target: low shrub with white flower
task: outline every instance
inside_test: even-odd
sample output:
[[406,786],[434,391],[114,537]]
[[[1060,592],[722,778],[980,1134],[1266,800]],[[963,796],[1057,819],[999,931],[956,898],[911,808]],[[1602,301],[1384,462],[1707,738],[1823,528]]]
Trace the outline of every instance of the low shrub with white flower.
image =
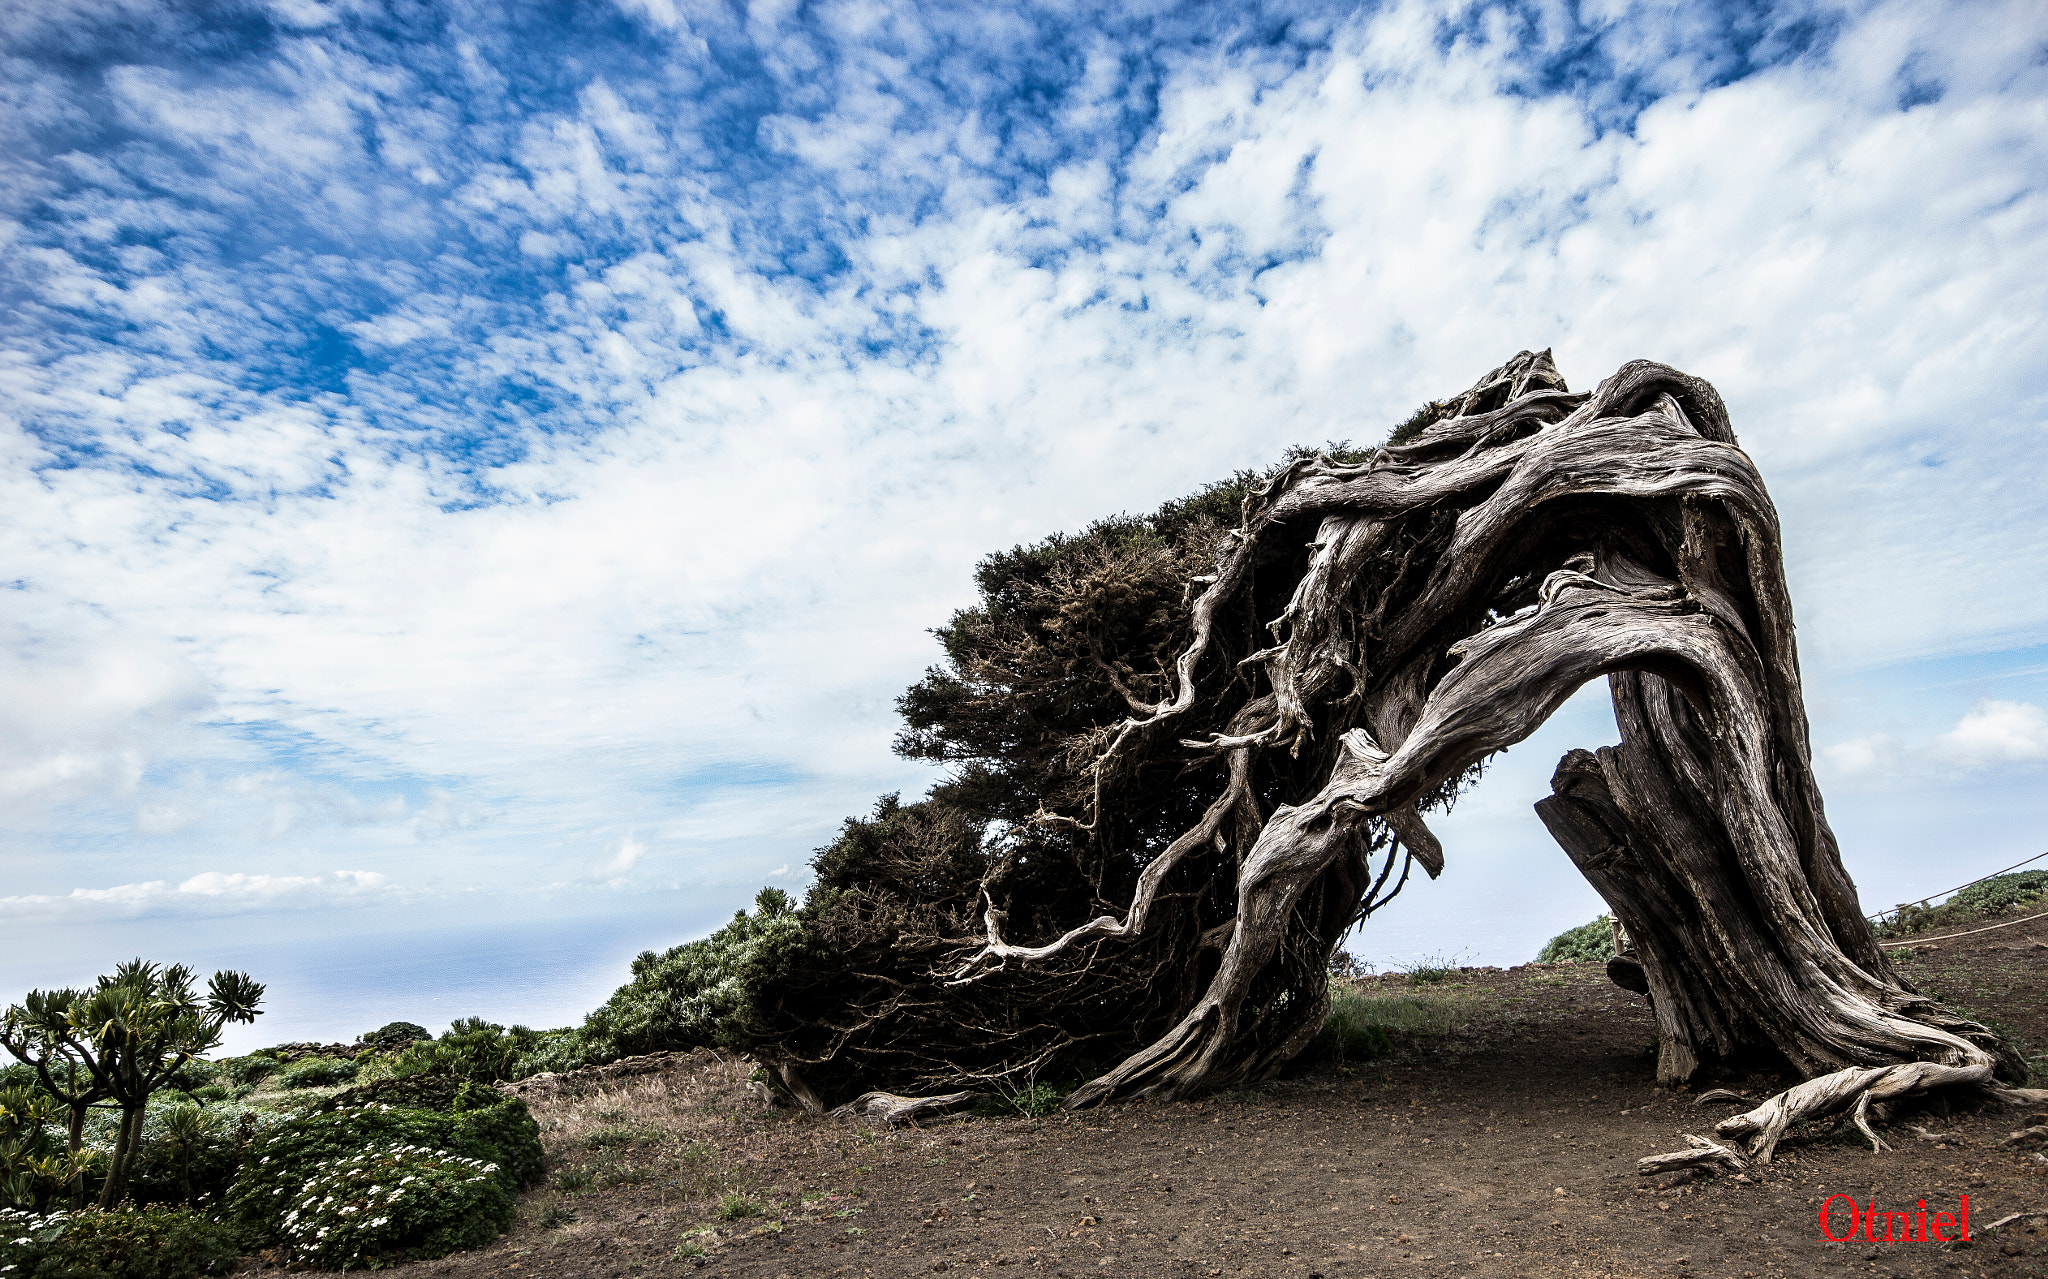
[[[510,1226],[516,1192],[539,1177],[543,1158],[536,1125],[523,1100],[489,1090],[464,1098],[462,1085],[452,1085],[453,1098],[401,1093],[387,1098],[371,1093],[434,1079],[424,1076],[386,1082],[354,1094],[343,1093],[252,1140],[242,1153],[240,1169],[221,1206],[224,1215],[252,1246],[312,1249],[336,1264],[377,1264],[379,1252],[419,1259],[489,1242]],[[386,1212],[388,1193],[407,1174],[371,1176],[310,1195],[309,1186],[351,1168],[370,1169],[370,1159],[387,1159],[394,1150],[409,1150],[437,1170],[429,1179],[432,1200],[448,1200],[453,1215],[412,1216],[422,1199],[410,1187],[398,1198],[399,1217]],[[343,1249],[333,1242],[337,1226],[371,1241]],[[372,1185],[379,1187],[376,1211],[341,1213],[341,1206],[365,1206]],[[473,1173],[486,1169],[491,1188],[468,1185]],[[394,1100],[412,1101],[428,1108],[390,1104]],[[372,1231],[361,1223],[388,1218]]]
[[43,1214],[16,1208],[0,1208],[0,1275],[11,1279],[32,1273],[48,1244],[61,1235],[70,1214],[60,1211]]
[[0,1279],[71,1279],[88,1275],[100,1279],[190,1279],[197,1276],[231,1274],[240,1255],[232,1231],[198,1211],[159,1204],[111,1211],[33,1213],[17,1209],[0,1209]]
[[497,1165],[422,1146],[390,1143],[322,1162],[296,1196],[296,1204],[283,1216],[282,1231],[297,1261],[337,1269],[374,1265],[398,1259],[424,1259],[489,1242],[509,1226],[515,1204],[496,1174]]

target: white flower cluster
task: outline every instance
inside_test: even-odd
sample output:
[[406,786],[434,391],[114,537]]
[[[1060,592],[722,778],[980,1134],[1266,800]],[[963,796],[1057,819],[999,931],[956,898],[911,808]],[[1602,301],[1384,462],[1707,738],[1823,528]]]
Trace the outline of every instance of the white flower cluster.
[[60,1235],[71,1214],[60,1210],[42,1214],[20,1209],[0,1209],[0,1276],[27,1272],[21,1265],[36,1260],[39,1245],[48,1243]]
[[408,1198],[424,1195],[430,1200],[465,1199],[464,1189],[489,1179],[498,1166],[422,1146],[392,1143],[322,1163],[297,1194],[297,1204],[281,1221],[283,1232],[302,1259],[323,1264],[348,1264],[398,1248],[413,1219],[420,1216]]

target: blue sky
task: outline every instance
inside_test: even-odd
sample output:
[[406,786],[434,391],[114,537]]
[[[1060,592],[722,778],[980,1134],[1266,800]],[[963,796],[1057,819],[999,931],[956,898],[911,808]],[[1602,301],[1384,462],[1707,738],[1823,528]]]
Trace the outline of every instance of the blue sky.
[[[619,978],[624,955],[705,931],[766,883],[800,886],[809,852],[883,790],[921,791],[931,774],[890,756],[894,696],[937,656],[927,630],[969,599],[972,563],[988,551],[1164,500],[1300,442],[1367,440],[1521,348],[1550,346],[1577,388],[1642,355],[1712,379],[1780,503],[1823,781],[1850,867],[1874,909],[2048,849],[2048,333],[2048,18],[2036,4],[1177,6],[587,3],[150,5],[101,0],[17,8],[0,29],[0,827],[5,867],[0,992],[88,977],[131,953],[286,970],[266,1032],[365,1030],[334,954],[418,952],[414,999],[441,973],[485,1004],[505,953],[459,940],[484,930],[530,939],[560,980],[498,999],[491,1015],[562,1022]],[[1529,812],[1561,750],[1612,736],[1596,689],[1503,761],[1445,825],[1450,872],[1377,918],[1359,950],[1386,963],[1435,952],[1510,962],[1598,907]]]

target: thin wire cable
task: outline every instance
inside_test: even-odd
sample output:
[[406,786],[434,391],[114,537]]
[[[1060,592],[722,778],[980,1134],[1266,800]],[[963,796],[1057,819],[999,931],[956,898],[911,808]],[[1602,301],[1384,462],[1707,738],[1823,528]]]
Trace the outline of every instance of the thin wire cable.
[[1932,944],[2037,920],[2048,919],[2048,911],[2043,913],[2004,922],[1963,932],[1931,937],[1916,937],[1894,941],[1880,942],[1879,947],[1900,947]]
[[[1961,890],[2048,857],[2048,850],[2020,862],[1953,888],[1893,907],[1894,912],[1902,906],[1919,905]],[[1892,912],[1883,910],[1866,916],[1866,920],[1875,921]]]

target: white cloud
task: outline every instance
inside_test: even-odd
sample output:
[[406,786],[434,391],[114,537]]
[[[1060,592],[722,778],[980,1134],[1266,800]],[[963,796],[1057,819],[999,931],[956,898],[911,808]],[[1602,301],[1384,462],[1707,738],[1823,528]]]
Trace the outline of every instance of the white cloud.
[[1817,754],[1817,764],[1824,778],[1851,785],[1866,785],[1910,778],[1921,782],[2048,760],[2048,711],[2026,702],[1980,698],[1950,729],[1915,749],[1893,734],[1880,731],[1822,748]]
[[1937,738],[1933,747],[1937,758],[1967,767],[2048,760],[2048,711],[2029,703],[1985,699],[1978,702],[1950,731]]
[[636,838],[635,834],[629,833],[619,840],[611,856],[601,868],[601,874],[609,879],[623,877],[633,870],[647,851],[647,845]]
[[93,793],[132,794],[150,764],[190,742],[192,722],[212,705],[212,690],[202,673],[170,643],[134,630],[80,634],[74,630],[31,630],[17,613],[10,643],[0,643],[0,798],[16,809],[39,808]]
[[238,873],[206,872],[179,883],[177,891],[219,898],[271,898],[287,893],[316,889],[340,893],[356,893],[383,887],[386,878],[379,873],[339,870],[326,877],[273,876]]
[[389,900],[400,894],[382,873],[339,869],[326,875],[298,876],[209,871],[188,878],[173,886],[163,879],[99,889],[77,888],[64,895],[34,894],[0,897],[0,917],[27,920],[55,918],[85,923],[100,919],[187,914],[201,916],[259,909],[329,907],[352,900]]
[[1845,782],[1854,782],[1887,775],[1899,769],[1904,753],[1903,743],[1890,733],[1876,733],[1826,747],[1819,752],[1816,762],[1823,774]]

